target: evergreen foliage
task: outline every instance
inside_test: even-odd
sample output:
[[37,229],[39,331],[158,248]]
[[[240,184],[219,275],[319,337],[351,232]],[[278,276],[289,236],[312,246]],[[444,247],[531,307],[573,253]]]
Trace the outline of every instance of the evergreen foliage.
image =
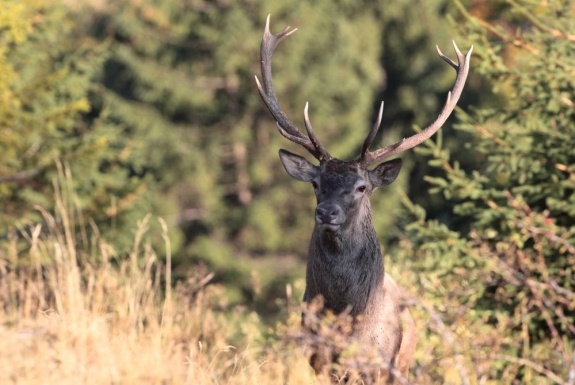
[[56,178],[58,161],[68,163],[74,176],[74,187],[78,195],[78,207],[82,210],[85,220],[89,218],[101,224],[102,231],[113,228],[115,236],[110,238],[119,241],[124,235],[122,225],[126,206],[133,206],[139,195],[138,189],[139,181],[130,179],[126,169],[121,166],[121,152],[112,145],[119,133],[103,121],[103,112],[92,97],[95,85],[91,80],[104,61],[106,47],[82,36],[82,26],[76,22],[68,9],[58,1],[2,1],[0,23],[0,98],[0,200],[3,204],[0,219],[0,237],[5,238],[16,228],[28,223],[42,222],[37,205],[50,210],[54,207],[52,182]]
[[[471,377],[501,384],[524,383],[546,383],[569,377],[574,382],[575,286],[573,267],[575,263],[575,152],[572,139],[575,135],[575,78],[575,31],[572,17],[574,9],[570,2],[552,2],[548,4],[512,4],[504,9],[508,17],[495,22],[465,14],[464,34],[476,48],[473,68],[492,84],[492,105],[477,109],[469,114],[460,113],[461,124],[457,128],[473,135],[473,140],[463,145],[480,157],[479,168],[468,172],[438,144],[431,143],[422,152],[432,157],[430,164],[442,172],[442,176],[427,178],[433,189],[454,205],[448,224],[426,219],[421,207],[411,206],[418,219],[410,226],[402,250],[411,261],[407,265],[421,276],[415,285],[419,290],[417,297],[434,303],[437,313],[426,312],[450,327],[442,336],[453,333],[460,339],[450,347],[435,345],[432,357],[441,350],[457,371],[455,377],[467,382]],[[429,376],[445,376],[449,371],[433,362]]]

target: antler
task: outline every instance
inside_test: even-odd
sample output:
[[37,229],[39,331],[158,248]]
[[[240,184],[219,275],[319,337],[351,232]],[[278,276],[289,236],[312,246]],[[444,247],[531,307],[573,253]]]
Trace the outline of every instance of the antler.
[[457,73],[455,83],[451,91],[448,93],[446,102],[438,117],[420,132],[412,136],[405,138],[394,144],[374,151],[368,151],[379,129],[383,112],[383,102],[382,102],[376,122],[364,142],[359,160],[359,163],[365,167],[389,157],[405,151],[414,147],[420,144],[429,138],[439,130],[453,111],[461,95],[469,71],[470,57],[473,49],[473,45],[465,56],[463,55],[453,40],[453,44],[457,57],[458,63],[456,63],[440,51],[439,47],[436,47],[440,57],[455,69]]
[[317,159],[321,161],[328,160],[332,158],[325,148],[321,145],[314,133],[308,114],[308,103],[304,109],[304,117],[305,125],[308,136],[303,135],[300,131],[287,117],[281,110],[273,87],[271,63],[273,54],[275,49],[282,40],[290,35],[297,30],[287,27],[278,34],[272,34],[269,29],[270,15],[268,15],[260,50],[263,88],[256,75],[255,79],[260,95],[263,101],[276,121],[279,132],[289,140],[302,146],[308,151]]

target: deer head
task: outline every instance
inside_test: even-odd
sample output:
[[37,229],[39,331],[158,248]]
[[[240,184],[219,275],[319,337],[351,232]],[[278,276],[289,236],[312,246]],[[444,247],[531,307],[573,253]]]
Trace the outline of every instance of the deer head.
[[[440,113],[435,120],[418,133],[386,147],[370,151],[371,145],[377,134],[382,120],[384,105],[382,101],[377,119],[363,143],[360,155],[355,160],[340,160],[331,156],[318,140],[310,122],[307,102],[304,111],[304,120],[307,136],[303,134],[287,117],[281,110],[273,87],[271,63],[274,51],[280,42],[297,30],[287,27],[279,34],[271,34],[269,27],[270,16],[268,16],[261,46],[261,67],[263,84],[255,77],[260,96],[276,121],[279,132],[289,140],[302,146],[319,161],[319,166],[315,166],[302,157],[284,150],[280,150],[280,157],[288,174],[297,180],[311,183],[316,191],[317,203],[315,223],[329,231],[335,231],[354,218],[354,210],[363,205],[374,189],[388,185],[394,181],[401,169],[401,160],[397,159],[381,163],[386,159],[417,146],[429,138],[440,129],[454,109],[461,95],[469,70],[469,62],[473,46],[466,55],[462,54],[455,43],[453,43],[458,62],[456,63],[437,49],[439,56],[456,70],[457,75],[454,84]],[[371,166],[379,163],[376,167],[370,170]]]

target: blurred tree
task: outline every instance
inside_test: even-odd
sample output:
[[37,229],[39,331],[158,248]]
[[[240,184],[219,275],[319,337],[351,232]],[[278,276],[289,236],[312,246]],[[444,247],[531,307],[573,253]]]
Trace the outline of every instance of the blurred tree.
[[[430,369],[425,376],[444,382],[454,373],[459,382],[487,382],[505,384],[573,383],[575,379],[575,326],[575,282],[572,277],[575,260],[575,153],[572,143],[575,132],[574,96],[575,92],[575,31],[572,19],[574,4],[568,0],[542,3],[507,3],[495,20],[478,18],[461,6],[464,17],[463,34],[477,48],[472,68],[491,83],[497,108],[478,108],[471,114],[459,114],[462,122],[457,128],[474,136],[465,148],[481,157],[480,168],[470,172],[463,169],[457,160],[452,160],[449,151],[432,142],[421,152],[432,157],[430,164],[444,175],[427,179],[453,206],[451,226],[427,218],[421,207],[411,206],[418,219],[410,227],[401,249],[407,265],[419,275],[413,283],[428,315],[434,320],[440,339],[433,333],[427,336],[428,357],[444,357],[440,364],[420,356],[420,364]],[[483,8],[480,16],[490,18],[494,15]],[[455,343],[453,334],[461,338]],[[422,376],[417,382],[427,382]]]
[[105,57],[103,46],[83,36],[75,19],[59,1],[5,1],[1,2],[0,31],[0,139],[0,200],[3,204],[0,219],[0,237],[4,238],[17,227],[32,222],[39,222],[41,218],[35,204],[50,210],[54,206],[52,181],[57,177],[57,161],[70,164],[74,184],[85,218],[91,218],[101,225],[101,231],[113,230],[114,239],[127,241],[131,236],[124,234],[125,208],[134,205],[141,193],[139,181],[129,177],[128,170],[122,167],[122,154],[112,146],[117,135],[115,128],[103,123],[103,112],[91,97],[95,85],[90,81],[102,64]]

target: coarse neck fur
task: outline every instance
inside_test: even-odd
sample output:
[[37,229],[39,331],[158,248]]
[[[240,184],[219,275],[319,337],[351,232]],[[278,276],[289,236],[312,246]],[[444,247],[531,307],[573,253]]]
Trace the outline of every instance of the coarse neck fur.
[[304,301],[309,302],[319,295],[323,297],[325,308],[338,314],[349,308],[351,316],[356,316],[365,312],[371,293],[377,288],[384,276],[383,260],[376,234],[371,221],[371,210],[368,198],[359,210],[365,211],[356,215],[358,219],[335,232],[327,231],[316,224],[310,242],[307,267],[307,284],[304,296]]

